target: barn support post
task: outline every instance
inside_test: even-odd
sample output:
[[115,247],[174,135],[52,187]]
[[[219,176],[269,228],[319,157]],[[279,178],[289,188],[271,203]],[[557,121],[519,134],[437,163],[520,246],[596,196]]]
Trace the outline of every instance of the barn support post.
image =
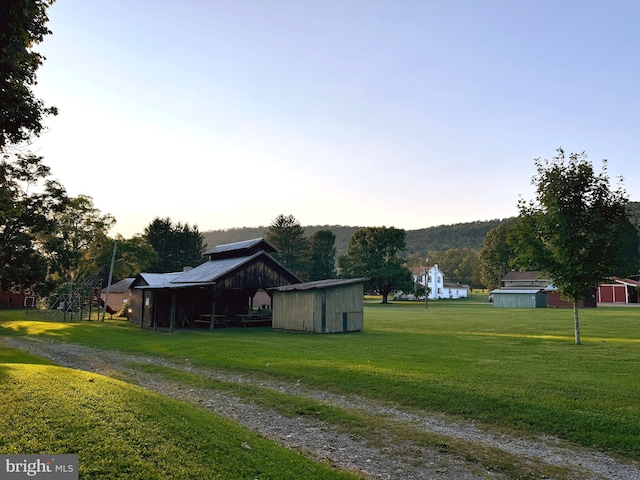
[[213,331],[215,326],[215,320],[216,304],[216,300],[215,293],[212,288],[212,296],[211,311],[211,315],[209,329],[211,331]]
[[170,314],[170,332],[173,333],[175,328],[176,306],[176,290],[172,290],[172,296]]

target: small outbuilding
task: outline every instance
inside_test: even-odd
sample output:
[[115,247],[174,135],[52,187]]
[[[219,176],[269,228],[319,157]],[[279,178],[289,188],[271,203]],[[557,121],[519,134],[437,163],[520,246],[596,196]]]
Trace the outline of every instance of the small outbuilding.
[[333,279],[287,285],[270,289],[273,295],[273,314],[272,325],[273,329],[320,333],[354,332],[362,331],[364,323],[363,300],[365,278],[356,279]]
[[[573,302],[568,300],[563,299],[558,290],[552,283],[545,288],[545,292],[547,293],[547,299],[548,307],[553,308],[573,308]],[[590,296],[582,300],[578,301],[577,308],[596,308],[597,304],[595,298],[595,289],[593,289]]]
[[544,290],[540,288],[511,288],[509,289],[497,289],[492,291],[493,304],[495,308],[547,308],[547,296]]
[[602,303],[627,304],[635,304],[639,303],[639,296],[640,282],[635,280],[628,279],[612,278],[609,282],[605,282],[598,286],[597,293],[597,302]]

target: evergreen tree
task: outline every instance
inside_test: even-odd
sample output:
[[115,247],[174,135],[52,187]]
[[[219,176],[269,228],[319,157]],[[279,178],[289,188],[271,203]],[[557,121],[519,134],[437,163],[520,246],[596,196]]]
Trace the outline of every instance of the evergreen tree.
[[148,268],[149,272],[166,273],[180,271],[187,267],[195,267],[204,261],[203,255],[205,248],[203,237],[196,226],[191,227],[187,224],[178,223],[174,226],[169,218],[155,218],[144,230],[143,238],[151,245],[158,255],[158,261]]
[[336,259],[335,236],[331,231],[325,230],[319,230],[309,237],[309,243],[311,255],[310,280],[319,280],[336,278]]
[[299,278],[303,280],[308,280],[309,276],[309,246],[304,229],[293,215],[286,216],[281,214],[271,223],[267,232],[266,239],[279,250],[274,255],[275,258]]

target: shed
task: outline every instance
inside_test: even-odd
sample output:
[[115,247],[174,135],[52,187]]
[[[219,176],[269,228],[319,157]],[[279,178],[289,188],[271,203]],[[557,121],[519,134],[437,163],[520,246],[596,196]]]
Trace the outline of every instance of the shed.
[[609,282],[605,282],[598,286],[597,293],[597,302],[602,303],[631,304],[635,304],[639,303],[639,294],[640,282],[635,280],[627,279],[612,278]]
[[333,279],[302,283],[272,288],[273,296],[273,321],[272,325],[274,329],[321,333],[354,332],[363,330],[364,321],[363,304],[365,278],[355,279]]
[[100,291],[100,296],[102,301],[106,301],[107,291],[109,295],[108,303],[109,307],[115,311],[118,311],[122,306],[122,305],[130,302],[132,294],[131,286],[135,279],[135,277],[128,277],[105,288]]
[[493,306],[497,308],[547,308],[547,296],[543,289],[539,288],[527,288],[513,289],[497,289],[492,291],[493,301]]

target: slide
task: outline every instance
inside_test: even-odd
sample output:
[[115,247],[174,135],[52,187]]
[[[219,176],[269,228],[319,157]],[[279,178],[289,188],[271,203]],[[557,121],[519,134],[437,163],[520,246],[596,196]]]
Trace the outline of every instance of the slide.
[[[107,306],[105,311],[111,315],[115,314],[117,311],[112,308],[108,305]],[[99,297],[98,300],[99,305],[102,307],[104,307],[105,303],[103,298]]]

